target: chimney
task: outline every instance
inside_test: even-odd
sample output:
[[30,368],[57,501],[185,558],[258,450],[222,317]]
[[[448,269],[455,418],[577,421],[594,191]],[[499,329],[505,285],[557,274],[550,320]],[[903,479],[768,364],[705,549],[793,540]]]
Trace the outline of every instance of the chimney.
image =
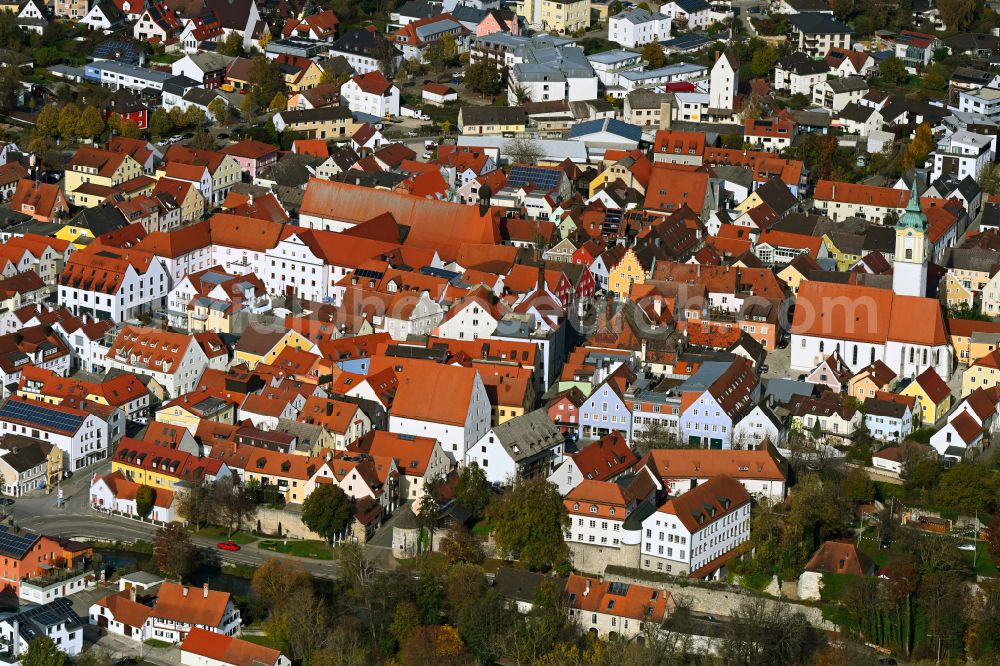
[[717,61],[720,59],[721,55],[722,54],[718,51],[715,51],[714,54],[714,60]]
[[182,593],[184,597],[187,597],[188,595],[189,588],[186,586],[182,586]]
[[590,581],[589,577],[586,581],[586,584],[583,596],[586,597],[589,595],[590,587]]
[[136,589],[133,584],[129,589],[129,597],[132,602],[136,602]]
[[208,598],[209,592],[209,587],[207,582],[203,584],[203,596],[204,598]]

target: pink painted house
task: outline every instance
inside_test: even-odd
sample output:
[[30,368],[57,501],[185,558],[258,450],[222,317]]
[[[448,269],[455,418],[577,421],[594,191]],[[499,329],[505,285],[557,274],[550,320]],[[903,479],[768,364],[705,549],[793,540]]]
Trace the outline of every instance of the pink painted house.
[[480,37],[500,32],[506,32],[515,35],[521,34],[518,16],[511,11],[507,10],[491,10],[477,26],[476,31],[476,36]]
[[278,161],[279,149],[275,146],[251,139],[246,139],[223,149],[222,152],[231,156],[239,163],[242,171],[249,174],[251,179],[255,178],[258,172],[265,168],[274,164]]

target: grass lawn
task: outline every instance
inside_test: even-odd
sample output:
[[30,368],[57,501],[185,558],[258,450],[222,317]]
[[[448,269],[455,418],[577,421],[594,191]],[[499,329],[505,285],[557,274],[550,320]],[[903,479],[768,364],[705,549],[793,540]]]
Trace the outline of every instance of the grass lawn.
[[279,645],[270,637],[264,634],[247,634],[245,633],[240,636],[245,641],[277,650],[281,650],[283,646]]
[[183,54],[169,53],[164,53],[162,54],[155,54],[149,58],[151,62],[166,64],[171,64],[183,58]]
[[823,601],[832,602],[838,602],[843,600],[847,587],[853,582],[859,579],[859,577],[845,574],[835,574],[825,573],[822,578],[821,588],[821,597]]
[[[199,536],[225,541],[227,538],[227,534],[224,528],[213,526],[207,526],[196,532],[195,533]],[[246,545],[257,541],[257,537],[245,532],[237,532],[232,535],[231,540],[236,543],[242,545]]]
[[333,554],[331,549],[325,542],[312,540],[302,541],[297,540],[283,541],[267,540],[259,543],[259,547],[264,550],[301,557],[324,560],[329,560],[333,558]]
[[415,557],[400,559],[398,562],[402,568],[413,569],[423,566],[434,568],[446,567],[448,563],[446,558],[443,553],[436,551],[427,553],[427,552]]
[[[979,542],[977,545],[978,554],[975,565],[975,573],[978,575],[995,577],[1000,575],[1000,571],[987,552],[985,543]],[[969,551],[961,551],[963,555],[972,567],[974,557],[974,553]]]
[[474,525],[472,529],[472,533],[477,536],[486,537],[489,535],[492,530],[491,525],[484,519],[478,522]]
[[144,641],[144,644],[150,647],[157,648],[168,648],[172,646],[172,644],[168,642],[157,639],[148,639]]

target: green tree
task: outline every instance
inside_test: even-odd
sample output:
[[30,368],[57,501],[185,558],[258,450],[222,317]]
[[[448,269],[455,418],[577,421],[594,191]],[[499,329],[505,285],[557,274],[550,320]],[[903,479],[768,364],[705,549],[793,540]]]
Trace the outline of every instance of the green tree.
[[62,59],[62,53],[58,48],[47,46],[39,48],[35,52],[35,62],[38,67],[48,67],[59,63]]
[[259,105],[256,94],[252,89],[244,95],[240,105],[240,114],[243,120],[250,121],[255,120],[259,112]]
[[279,65],[274,61],[259,55],[253,59],[250,70],[250,75],[252,83],[252,89],[256,94],[258,100],[272,100],[276,94],[285,92],[285,81]]
[[302,514],[303,523],[312,531],[318,534],[331,543],[344,533],[351,519],[352,501],[339,487],[331,484],[321,484],[303,501]]
[[68,655],[57,647],[54,641],[49,637],[43,635],[30,641],[26,651],[19,662],[24,666],[66,666],[69,662]]
[[977,11],[977,4],[976,0],[938,0],[937,5],[941,21],[944,23],[949,31],[961,32],[967,29],[975,20]]
[[997,474],[987,466],[963,461],[953,467],[942,475],[934,496],[937,505],[957,510],[970,516],[978,511],[980,513],[991,513],[997,506],[998,479]]
[[635,432],[632,443],[638,455],[643,456],[653,449],[684,448],[684,444],[667,428],[659,420],[655,420],[651,423],[645,424],[642,429]]
[[464,82],[469,89],[484,96],[490,96],[498,94],[501,89],[501,80],[500,71],[490,62],[484,60],[476,63],[468,67],[465,75]]
[[924,165],[931,151],[934,147],[934,140],[930,125],[926,122],[921,124],[916,128],[914,138],[907,147],[903,157],[903,166],[904,170],[916,167],[920,167]]
[[209,112],[217,123],[222,124],[228,119],[229,107],[225,101],[218,97],[209,102],[208,109]]
[[483,517],[488,503],[492,495],[492,489],[484,470],[475,462],[462,468],[456,486],[456,501],[473,516],[477,518]]
[[177,510],[179,516],[195,526],[196,530],[209,523],[216,514],[214,502],[215,496],[212,483],[204,479],[200,484],[192,486],[177,496],[178,505]]
[[141,485],[136,492],[136,510],[139,516],[144,517],[148,516],[154,505],[155,501],[155,490],[151,487],[147,485]]
[[450,34],[446,34],[441,38],[434,41],[425,48],[424,53],[424,58],[433,69],[439,72],[444,70],[457,53],[457,47],[454,39]]
[[78,122],[80,111],[76,104],[72,103],[68,103],[60,109],[59,122],[59,134],[64,140],[71,141],[77,139]]
[[190,533],[185,530],[177,523],[171,523],[155,531],[153,543],[153,554],[156,565],[164,573],[172,575],[182,582],[189,577],[196,567],[198,552],[191,538]]
[[980,172],[977,179],[980,186],[983,191],[989,194],[1000,194],[1000,163],[991,161],[986,164]]
[[157,107],[154,111],[150,119],[149,128],[151,135],[156,138],[163,138],[168,136],[171,132],[173,128],[170,118],[166,110],[162,107]]
[[457,563],[482,564],[485,558],[485,553],[482,542],[464,526],[459,526],[452,529],[442,541],[442,550],[448,560],[452,565]]
[[76,128],[76,132],[79,137],[87,139],[95,139],[101,135],[105,129],[105,122],[103,116],[99,110],[93,106],[87,105],[81,110]]
[[132,120],[126,120],[119,116],[113,113],[108,120],[108,128],[115,134],[128,138],[140,138],[141,132],[136,122]]
[[199,108],[195,106],[189,106],[183,113],[183,125],[186,127],[198,127],[204,124],[207,119],[205,113]]
[[219,54],[232,57],[236,57],[242,55],[243,51],[243,37],[238,33],[234,31],[229,33],[225,40],[217,46],[217,51]]
[[312,583],[309,574],[299,562],[287,559],[267,558],[256,570],[252,578],[252,588],[255,598],[267,607],[274,607],[280,605],[291,592],[300,588],[312,588]]
[[18,68],[8,66],[0,67],[0,114],[8,114],[17,109],[17,101],[21,88],[20,73]]
[[825,483],[817,474],[805,474],[795,487],[791,499],[791,505],[787,518],[790,529],[786,534],[789,550],[798,549],[800,555],[803,559],[815,551],[822,542],[840,533],[848,524],[851,514],[845,499],[832,484]]
[[532,570],[539,570],[563,564],[567,561],[568,550],[564,540],[565,529],[569,526],[569,518],[558,488],[543,478],[517,480],[510,489],[490,504],[486,514],[494,529],[494,536],[498,552],[504,557],[519,559],[522,564]]
[[416,515],[417,521],[421,528],[428,531],[428,551],[432,551],[434,547],[434,536],[443,511],[443,507],[438,492],[442,482],[442,478],[436,477],[424,483],[422,495],[420,499],[419,510]]
[[924,85],[926,89],[942,92],[948,88],[951,72],[950,68],[942,63],[937,62],[931,64],[926,70],[923,75]]
[[170,109],[168,113],[171,125],[173,130],[178,130],[188,126],[188,124],[185,111],[178,106],[177,106]]
[[407,639],[413,630],[421,625],[421,621],[420,612],[414,603],[408,601],[404,601],[396,605],[393,621],[390,628],[391,633],[399,644],[403,644]]
[[855,502],[867,502],[875,498],[875,486],[862,467],[851,467],[845,476],[843,482],[843,491],[846,498]]
[[215,493],[214,505],[216,513],[220,522],[227,530],[227,539],[231,539],[233,533],[241,530],[245,522],[252,519],[256,512],[257,508],[245,484],[232,476],[216,481],[214,489]]
[[278,92],[270,99],[269,110],[272,111],[280,111],[285,110],[288,102],[287,98],[282,92]]
[[755,77],[768,77],[777,63],[779,56],[777,49],[768,45],[755,51],[751,59],[750,68],[751,75]]
[[662,47],[658,42],[651,42],[644,47],[641,54],[642,59],[647,62],[647,68],[652,69],[656,69],[662,67],[666,64],[666,56]]
[[189,145],[193,148],[201,150],[218,150],[218,143],[212,135],[211,133],[204,129],[199,129],[194,134]]
[[35,129],[40,135],[54,137],[59,136],[59,129],[60,113],[57,105],[50,104],[43,107],[37,116]]
[[899,58],[894,55],[882,61],[879,65],[879,77],[882,83],[889,86],[897,86],[907,81],[909,77],[905,63]]

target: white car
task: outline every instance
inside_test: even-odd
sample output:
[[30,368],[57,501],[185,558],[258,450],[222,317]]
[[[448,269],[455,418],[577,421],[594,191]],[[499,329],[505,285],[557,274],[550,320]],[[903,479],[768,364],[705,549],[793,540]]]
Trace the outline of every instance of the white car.
[[963,543],[957,546],[958,550],[973,552],[976,550],[976,544],[970,543]]

